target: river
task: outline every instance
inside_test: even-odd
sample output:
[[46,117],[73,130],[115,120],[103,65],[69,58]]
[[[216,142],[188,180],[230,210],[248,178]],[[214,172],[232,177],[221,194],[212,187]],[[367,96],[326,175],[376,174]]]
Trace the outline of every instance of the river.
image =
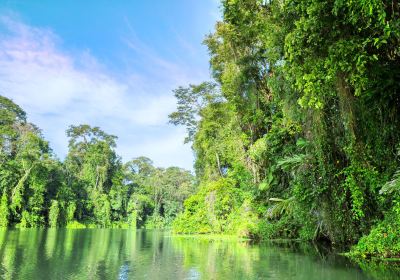
[[0,230],[0,279],[149,279],[280,279],[302,279],[306,280],[321,279],[327,280],[386,279],[400,279],[396,271],[384,269],[379,266],[372,267],[366,266],[360,267],[326,249],[308,243],[294,242],[266,242],[257,244],[226,238],[216,239],[176,236],[160,231],[155,231],[116,229],[79,229],[75,230],[61,229],[28,229],[24,230]]

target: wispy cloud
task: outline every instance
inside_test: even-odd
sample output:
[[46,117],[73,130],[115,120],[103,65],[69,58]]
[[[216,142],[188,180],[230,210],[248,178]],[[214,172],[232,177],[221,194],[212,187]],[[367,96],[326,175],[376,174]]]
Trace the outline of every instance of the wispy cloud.
[[188,52],[192,55],[196,53],[195,48],[188,42],[181,37],[176,31],[172,31],[173,35],[175,35],[179,48],[174,51],[174,60],[173,61],[165,59],[162,55],[154,51],[154,49],[141,40],[137,35],[128,18],[124,19],[128,32],[121,39],[131,50],[135,55],[136,60],[135,62],[143,66],[143,70],[149,74],[154,80],[164,82],[164,86],[175,87],[195,82],[200,82],[209,78],[209,73],[203,69],[193,69],[192,65],[187,64],[180,60],[182,56],[181,51]]
[[[167,126],[167,116],[175,108],[175,101],[171,93],[172,86],[189,83],[191,73],[183,71],[181,66],[162,58],[145,46],[137,37],[134,41],[131,36],[126,42],[134,50],[142,54],[152,70],[151,76],[141,74],[140,71],[128,73],[124,79],[118,78],[107,70],[105,66],[88,51],[77,53],[70,53],[62,48],[62,40],[50,30],[30,26],[9,17],[0,17],[0,24],[7,32],[0,36],[0,94],[11,98],[28,112],[31,121],[40,126],[57,153],[62,157],[67,152],[67,143],[64,132],[69,124],[87,123],[100,126],[105,130],[119,136],[119,151],[125,160],[135,156],[145,155],[151,157],[157,165],[176,165],[190,168],[192,161],[190,147],[182,145],[184,134],[183,129]],[[168,81],[156,77],[169,76]]]

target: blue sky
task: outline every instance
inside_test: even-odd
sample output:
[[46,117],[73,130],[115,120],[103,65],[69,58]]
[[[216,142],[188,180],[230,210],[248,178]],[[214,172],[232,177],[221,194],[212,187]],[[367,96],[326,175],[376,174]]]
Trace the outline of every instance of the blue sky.
[[201,43],[205,35],[211,32],[219,16],[218,2],[214,0],[156,0],[152,1],[104,0],[45,0],[37,1],[15,0],[2,0],[0,4],[0,94],[11,98],[28,113],[29,120],[39,126],[56,154],[62,159],[67,151],[66,128],[71,124],[87,123],[94,126],[100,126],[104,131],[119,136],[117,152],[126,160],[142,155],[150,157],[157,166],[178,166],[192,169],[193,155],[189,145],[183,145],[185,130],[168,124],[168,114],[175,109],[175,101],[172,90],[177,87],[210,79],[207,50]]

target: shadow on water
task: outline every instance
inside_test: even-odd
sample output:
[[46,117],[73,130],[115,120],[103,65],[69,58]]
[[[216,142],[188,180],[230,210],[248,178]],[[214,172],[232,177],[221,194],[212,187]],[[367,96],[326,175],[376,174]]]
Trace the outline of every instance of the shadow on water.
[[244,241],[176,236],[172,236],[161,231],[155,231],[112,229],[85,229],[77,230],[59,229],[55,230],[30,229],[26,230],[0,230],[0,279],[168,279],[308,279],[335,279],[399,279],[399,272],[380,265],[357,265],[334,253],[329,248],[313,244],[298,242],[267,242],[256,244]]

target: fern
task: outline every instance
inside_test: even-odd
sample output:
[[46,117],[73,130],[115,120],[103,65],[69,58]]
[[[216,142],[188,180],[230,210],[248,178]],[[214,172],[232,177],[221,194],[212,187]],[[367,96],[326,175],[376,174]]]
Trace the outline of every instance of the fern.
[[275,204],[268,208],[267,213],[267,217],[270,219],[274,219],[279,218],[285,213],[289,215],[293,214],[295,203],[295,197],[293,196],[287,199],[274,198],[270,198],[269,201],[276,202]]
[[300,166],[306,162],[307,156],[304,154],[298,154],[290,156],[289,156],[279,160],[278,159],[277,166],[283,169],[284,170],[290,170],[299,168]]
[[400,190],[400,170],[399,168],[394,174],[391,180],[385,183],[379,192],[382,196],[382,194],[387,194],[398,193]]

